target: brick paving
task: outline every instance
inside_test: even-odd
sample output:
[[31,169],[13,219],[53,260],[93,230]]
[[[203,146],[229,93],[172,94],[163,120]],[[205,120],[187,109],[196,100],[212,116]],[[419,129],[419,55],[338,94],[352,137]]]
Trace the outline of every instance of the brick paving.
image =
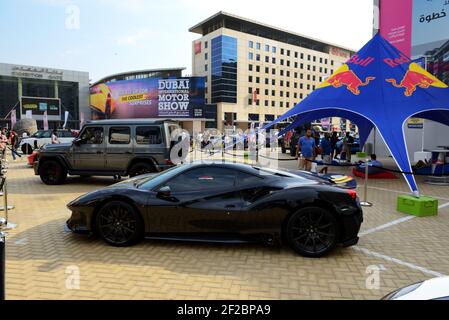
[[[270,247],[255,244],[230,245],[157,241],[145,241],[133,247],[125,248],[110,247],[98,239],[66,233],[62,229],[70,213],[65,204],[84,193],[114,183],[112,178],[69,178],[67,184],[60,186],[45,186],[23,160],[10,163],[8,177],[9,199],[16,208],[10,214],[10,221],[18,223],[18,228],[10,232],[7,238],[6,289],[6,299],[378,299],[394,289],[415,282],[433,277],[432,272],[449,276],[449,207],[442,208],[437,217],[417,218],[362,236],[356,248],[339,248],[327,257],[316,259],[302,258],[286,247]],[[374,203],[374,207],[365,209],[362,232],[407,216],[395,211],[396,195],[408,190],[403,179],[395,180],[370,181],[370,201]],[[439,197],[440,205],[449,202],[449,187],[430,186],[419,182],[422,193]],[[380,289],[367,289],[367,269],[371,266],[380,266]],[[79,288],[70,281],[74,271],[80,274]],[[279,163],[283,166],[293,167],[294,161]]]

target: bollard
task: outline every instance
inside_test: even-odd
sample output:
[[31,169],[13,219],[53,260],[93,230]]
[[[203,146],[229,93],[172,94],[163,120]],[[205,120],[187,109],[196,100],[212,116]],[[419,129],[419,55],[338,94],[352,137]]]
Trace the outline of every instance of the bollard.
[[373,204],[367,201],[368,193],[368,182],[369,168],[369,164],[368,166],[369,159],[366,159],[365,166],[365,174],[364,193],[364,200],[360,202],[360,205],[365,207],[369,207],[373,206]]
[[5,299],[5,281],[6,259],[5,250],[6,242],[5,235],[2,231],[4,225],[5,227],[6,223],[6,220],[2,218],[0,218],[0,301],[6,300]]

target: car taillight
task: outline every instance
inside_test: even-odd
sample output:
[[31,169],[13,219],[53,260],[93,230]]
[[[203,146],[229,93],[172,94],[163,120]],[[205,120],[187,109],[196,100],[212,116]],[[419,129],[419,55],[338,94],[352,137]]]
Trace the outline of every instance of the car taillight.
[[357,198],[357,194],[355,190],[350,189],[346,189],[347,194],[349,194],[350,195],[352,199],[356,200]]

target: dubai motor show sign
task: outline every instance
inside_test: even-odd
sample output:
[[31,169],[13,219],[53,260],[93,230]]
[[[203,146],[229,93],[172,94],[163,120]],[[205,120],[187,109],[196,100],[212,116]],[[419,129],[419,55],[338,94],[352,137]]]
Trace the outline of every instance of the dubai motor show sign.
[[90,102],[93,114],[93,118],[166,118],[197,118],[203,115],[197,111],[205,106],[205,81],[203,77],[182,77],[178,78],[152,78],[133,80],[117,81],[98,84],[91,87]]

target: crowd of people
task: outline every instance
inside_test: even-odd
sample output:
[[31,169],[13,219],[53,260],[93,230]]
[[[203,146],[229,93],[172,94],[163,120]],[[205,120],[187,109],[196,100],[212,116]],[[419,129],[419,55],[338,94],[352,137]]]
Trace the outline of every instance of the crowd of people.
[[17,157],[21,158],[21,155],[17,152],[17,148],[19,143],[19,138],[18,133],[13,130],[9,130],[6,128],[2,128],[0,132],[0,152],[2,157],[3,157],[9,144],[12,155],[14,161]]

